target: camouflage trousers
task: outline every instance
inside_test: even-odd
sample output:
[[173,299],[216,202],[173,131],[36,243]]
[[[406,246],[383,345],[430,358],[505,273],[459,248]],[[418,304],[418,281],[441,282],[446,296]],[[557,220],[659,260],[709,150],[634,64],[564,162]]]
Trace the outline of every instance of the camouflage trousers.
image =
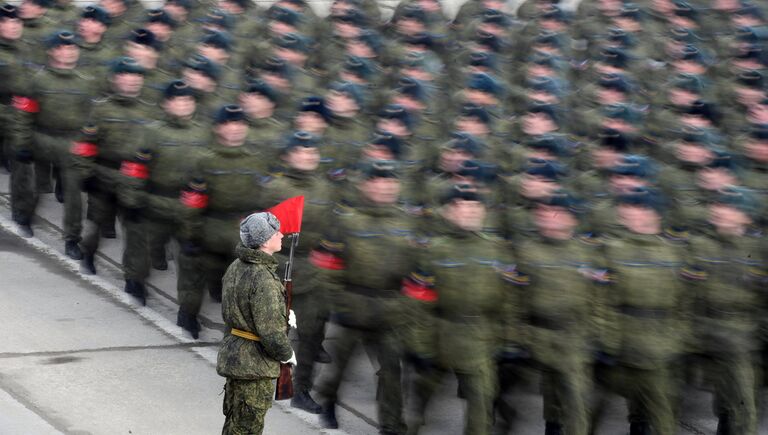
[[228,378],[225,385],[225,395],[223,405],[223,412],[225,416],[225,423],[222,431],[222,435],[258,435],[262,434],[264,427],[266,412],[272,406],[272,402],[275,392],[275,379],[267,378],[252,380],[241,380]]

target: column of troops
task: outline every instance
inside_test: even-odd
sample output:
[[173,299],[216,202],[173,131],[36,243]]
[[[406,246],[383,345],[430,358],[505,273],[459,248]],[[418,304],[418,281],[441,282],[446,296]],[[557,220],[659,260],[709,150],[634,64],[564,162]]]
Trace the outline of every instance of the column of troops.
[[[298,194],[306,197],[303,229],[294,264],[294,306],[299,322],[294,406],[321,415],[324,426],[336,427],[337,391],[356,344],[363,343],[376,360],[378,416],[381,434],[418,433],[430,397],[449,371],[458,377],[460,396],[467,401],[465,434],[487,434],[513,423],[515,405],[507,393],[531,367],[540,374],[547,434],[588,435],[598,426],[608,391],[626,398],[631,434],[673,435],[686,382],[712,391],[719,435],[756,435],[760,394],[768,359],[768,248],[764,236],[768,187],[768,19],[764,2],[743,0],[584,0],[574,12],[561,9],[556,0],[527,0],[512,14],[503,0],[467,0],[451,20],[438,0],[403,0],[386,20],[375,0],[334,0],[326,17],[317,16],[305,0],[279,0],[266,8],[249,0],[166,0],[161,8],[146,10],[138,0],[107,0],[79,9],[67,0],[25,0],[19,5],[0,5],[0,129],[3,165],[11,172],[11,210],[21,232],[31,237],[39,195],[52,192],[63,206],[64,251],[93,275],[100,238],[115,238],[118,220],[124,240],[125,291],[144,304],[151,269],[167,270],[166,246],[177,240],[178,325],[197,339],[199,312],[205,296],[221,302],[221,277],[234,258],[240,219]],[[315,380],[313,362],[332,362],[323,345],[327,321],[338,325],[331,374]],[[402,370],[413,372],[405,389]]]

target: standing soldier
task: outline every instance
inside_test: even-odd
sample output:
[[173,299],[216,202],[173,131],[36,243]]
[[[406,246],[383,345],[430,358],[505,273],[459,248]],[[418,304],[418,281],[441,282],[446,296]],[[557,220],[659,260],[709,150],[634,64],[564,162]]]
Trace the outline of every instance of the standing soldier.
[[682,355],[688,334],[689,303],[680,273],[684,264],[684,244],[677,239],[668,238],[662,232],[661,199],[650,190],[639,188],[618,197],[617,216],[626,231],[605,242],[605,256],[611,289],[607,293],[607,314],[603,319],[609,323],[600,338],[601,350],[616,362],[609,375],[610,382],[628,401],[631,434],[647,434],[650,427],[657,435],[671,435],[675,433],[675,398],[677,386],[673,372],[675,363]]
[[306,132],[296,132],[289,140],[282,154],[285,170],[265,185],[265,204],[269,205],[276,204],[292,197],[305,196],[305,205],[302,223],[301,239],[294,255],[293,293],[292,306],[296,313],[299,342],[297,353],[298,363],[294,372],[294,396],[291,402],[292,406],[317,414],[321,413],[321,407],[309,395],[312,385],[313,364],[325,353],[323,362],[330,362],[322,347],[324,336],[325,323],[328,316],[328,296],[320,285],[317,271],[310,265],[309,254],[311,249],[319,244],[323,231],[327,224],[333,204],[334,191],[330,181],[319,170],[321,156],[317,141]]
[[[62,197],[65,203],[64,222],[65,253],[71,258],[79,260],[82,256],[78,245],[82,228],[82,203],[80,191],[80,180],[70,166],[70,147],[88,118],[96,90],[96,83],[94,78],[82,73],[76,68],[80,52],[72,32],[64,31],[51,34],[47,43],[49,60],[47,66],[40,70],[29,79],[26,95],[14,99],[14,112],[13,141],[17,156],[23,161],[43,162],[42,168],[53,164],[60,172]],[[17,222],[31,234],[30,224],[36,208],[39,192],[29,191],[34,188],[30,184],[11,186],[18,192],[23,192],[24,203],[19,205]]]
[[759,233],[748,231],[758,208],[748,189],[727,188],[708,206],[710,226],[705,235],[693,237],[690,242],[691,258],[684,274],[695,289],[696,300],[693,349],[702,356],[713,381],[715,397],[715,411],[718,417],[717,434],[728,435],[740,434],[752,435],[757,433],[755,356],[760,346],[758,338],[760,316],[764,315],[765,303],[762,290],[768,268],[764,257],[764,240]]
[[404,332],[410,358],[417,370],[416,389],[417,419],[409,433],[416,433],[423,422],[423,415],[430,397],[447,371],[453,371],[458,378],[460,390],[467,402],[466,420],[464,434],[490,434],[493,423],[493,400],[496,394],[497,384],[494,357],[501,347],[499,325],[511,320],[505,313],[506,300],[514,291],[505,279],[505,272],[512,263],[508,248],[500,238],[483,232],[487,210],[482,197],[470,186],[456,185],[442,199],[441,218],[432,228],[432,237],[424,243],[424,248],[416,262],[416,267],[403,282],[402,293],[407,299]]
[[79,67],[98,79],[106,77],[109,66],[109,62],[117,56],[117,50],[112,44],[104,40],[104,35],[111,23],[111,19],[105,10],[97,6],[88,6],[83,9],[80,19],[77,23],[77,32],[79,39],[78,44],[81,49],[81,54],[79,63]]
[[217,357],[217,373],[227,378],[225,392],[223,411],[226,417],[222,433],[226,435],[250,434],[262,435],[266,412],[271,406],[275,388],[275,381],[280,375],[280,362],[295,364],[296,360],[286,332],[287,316],[285,289],[276,274],[278,262],[272,255],[281,249],[282,236],[278,219],[269,212],[251,214],[240,225],[240,240],[235,249],[237,258],[229,267],[223,278],[224,286],[224,297],[222,305],[222,314],[227,331]]
[[214,119],[213,133],[214,137],[208,154],[200,160],[196,173],[206,181],[208,199],[207,204],[188,204],[193,208],[199,208],[203,212],[185,223],[187,239],[179,259],[178,291],[179,309],[177,324],[189,332],[194,339],[198,338],[200,327],[197,317],[203,302],[203,291],[207,287],[210,296],[217,302],[221,302],[222,280],[228,264],[234,259],[234,248],[237,244],[237,229],[242,218],[255,211],[264,209],[262,191],[262,179],[265,173],[265,163],[262,157],[251,152],[247,146],[248,124],[244,110],[238,104],[220,107]]
[[[93,142],[97,153],[90,173],[85,175],[92,179],[85,183],[88,188],[88,210],[87,217],[89,224],[86,229],[81,245],[83,252],[82,266],[85,273],[95,274],[94,256],[98,248],[102,229],[114,221],[119,210],[122,215],[126,231],[142,231],[138,223],[138,215],[132,210],[119,206],[116,194],[119,189],[120,174],[133,178],[146,176],[142,172],[134,173],[132,165],[121,165],[132,160],[143,145],[146,124],[157,117],[157,107],[140,98],[143,85],[144,68],[131,57],[122,57],[114,60],[110,70],[110,82],[113,94],[106,98],[96,101],[92,110],[89,123],[97,129]],[[138,279],[140,267],[137,262],[143,259],[124,256],[123,261],[126,280]]]
[[357,184],[360,194],[353,207],[340,205],[334,211],[335,225],[310,254],[310,261],[321,273],[322,281],[331,297],[332,307],[331,319],[340,326],[335,363],[330,376],[324,379],[317,389],[323,399],[322,425],[329,428],[338,428],[335,410],[338,391],[348,364],[358,342],[363,341],[374,349],[380,368],[378,372],[378,411],[382,434],[403,434],[405,430],[402,414],[400,351],[397,335],[400,324],[402,297],[399,292],[401,279],[410,272],[412,249],[409,243],[415,224],[397,204],[401,185],[394,162],[388,161],[374,161],[365,167],[362,181]]
[[18,9],[13,5],[3,3],[0,7],[0,113],[3,127],[0,131],[0,165],[10,171],[11,167],[10,163],[13,158],[10,147],[10,128],[12,115],[12,96],[22,91],[20,80],[24,77],[22,59],[22,52],[19,41],[23,33],[23,25],[18,16]]

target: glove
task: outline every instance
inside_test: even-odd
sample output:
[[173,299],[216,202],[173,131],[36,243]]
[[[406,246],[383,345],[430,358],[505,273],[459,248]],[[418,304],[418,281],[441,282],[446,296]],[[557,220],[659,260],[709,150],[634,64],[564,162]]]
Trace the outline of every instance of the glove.
[[296,329],[297,327],[297,319],[294,310],[289,310],[289,316],[288,323],[290,327]]
[[31,150],[25,149],[24,149],[16,151],[15,160],[20,163],[31,163],[33,160],[33,155]]
[[286,364],[295,365],[293,366],[297,365],[297,361],[296,359],[295,352],[292,351],[292,354],[290,358],[286,361],[282,361],[282,363]]

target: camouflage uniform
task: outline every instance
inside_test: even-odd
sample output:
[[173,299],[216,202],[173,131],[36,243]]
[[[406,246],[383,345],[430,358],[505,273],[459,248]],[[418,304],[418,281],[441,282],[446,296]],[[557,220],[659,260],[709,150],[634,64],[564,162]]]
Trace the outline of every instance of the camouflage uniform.
[[230,334],[224,337],[217,359],[217,373],[226,378],[223,412],[226,418],[222,434],[261,434],[264,427],[264,418],[271,405],[275,389],[274,383],[279,374],[279,362],[288,360],[293,353],[287,334],[287,315],[285,290],[277,274],[277,260],[264,252],[238,245],[235,251],[238,258],[229,267],[223,278],[222,303],[222,314],[228,333],[233,328],[254,334],[259,338],[255,341]]

